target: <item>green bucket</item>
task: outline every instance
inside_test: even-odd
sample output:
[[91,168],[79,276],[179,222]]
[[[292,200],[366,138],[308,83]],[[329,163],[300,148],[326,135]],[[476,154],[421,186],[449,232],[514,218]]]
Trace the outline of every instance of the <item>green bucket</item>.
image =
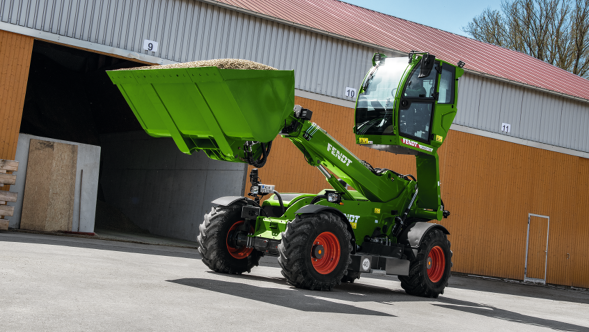
[[203,149],[212,159],[242,162],[242,147],[245,141],[271,142],[277,135],[294,108],[294,71],[265,70],[221,69],[215,67],[106,71],[113,83],[116,84],[145,131],[153,137],[172,137],[180,150],[187,154]]

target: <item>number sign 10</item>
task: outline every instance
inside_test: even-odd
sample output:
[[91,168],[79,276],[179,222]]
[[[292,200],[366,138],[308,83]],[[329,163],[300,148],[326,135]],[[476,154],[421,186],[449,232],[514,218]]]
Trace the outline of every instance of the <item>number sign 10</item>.
[[357,90],[353,88],[349,87],[346,87],[345,94],[346,97],[355,98],[357,94]]
[[158,43],[155,41],[153,41],[145,39],[143,43],[143,49],[149,51],[153,52],[157,52],[158,47]]

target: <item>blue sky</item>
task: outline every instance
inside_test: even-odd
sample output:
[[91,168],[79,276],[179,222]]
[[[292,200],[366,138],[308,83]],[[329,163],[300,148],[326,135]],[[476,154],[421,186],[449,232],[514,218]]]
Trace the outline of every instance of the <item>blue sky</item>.
[[443,30],[466,36],[466,34],[460,29],[467,25],[473,18],[481,13],[485,8],[500,9],[501,0],[488,0],[479,2],[475,0],[458,0],[436,1],[424,0],[418,1],[382,0],[378,1],[374,0],[342,0],[345,2],[411,21],[437,28]]

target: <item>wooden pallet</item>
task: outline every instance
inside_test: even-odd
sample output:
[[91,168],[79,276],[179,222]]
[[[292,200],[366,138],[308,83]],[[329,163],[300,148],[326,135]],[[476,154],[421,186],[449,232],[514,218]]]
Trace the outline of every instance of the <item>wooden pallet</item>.
[[[5,204],[8,202],[17,202],[17,193],[7,192],[9,191],[0,190],[0,230],[8,230],[9,221],[2,217],[13,216],[14,212],[14,206],[9,206]],[[6,190],[9,185],[14,185],[16,181],[16,175],[7,173],[9,172],[11,173],[18,170],[18,161],[6,160],[0,159],[0,188],[4,187]]]

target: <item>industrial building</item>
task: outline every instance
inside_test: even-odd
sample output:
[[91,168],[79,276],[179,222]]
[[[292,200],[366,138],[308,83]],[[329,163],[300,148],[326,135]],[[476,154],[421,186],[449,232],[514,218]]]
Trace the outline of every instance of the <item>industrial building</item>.
[[[222,58],[241,58],[296,72],[296,103],[314,111],[313,120],[353,152],[376,167],[386,167],[405,174],[415,172],[414,159],[356,146],[353,133],[354,93],[370,66],[373,52],[402,57],[412,50],[427,51],[449,62],[465,61],[465,74],[459,81],[458,113],[444,146],[439,150],[442,196],[451,216],[441,222],[450,232],[456,272],[589,288],[589,225],[582,215],[582,208],[589,205],[589,106],[589,81],[530,56],[335,0],[144,0],[40,0],[0,1],[0,159],[15,159],[19,143],[34,136],[101,147],[97,193],[82,194],[83,173],[79,173],[74,192],[79,206],[72,215],[72,225],[83,225],[82,217],[92,219],[92,213],[80,213],[95,209],[97,199],[123,211],[135,224],[156,234],[195,241],[203,214],[210,210],[210,201],[218,196],[243,194],[247,189],[245,165],[210,161],[204,154],[182,155],[170,139],[154,139],[143,133],[126,103],[103,71],[146,64],[160,64]],[[286,139],[276,138],[267,165],[260,170],[260,178],[283,192],[317,192],[328,186],[322,174],[307,164],[296,149]],[[10,227],[20,228],[19,215],[10,219]],[[26,149],[18,152],[26,160]]]

